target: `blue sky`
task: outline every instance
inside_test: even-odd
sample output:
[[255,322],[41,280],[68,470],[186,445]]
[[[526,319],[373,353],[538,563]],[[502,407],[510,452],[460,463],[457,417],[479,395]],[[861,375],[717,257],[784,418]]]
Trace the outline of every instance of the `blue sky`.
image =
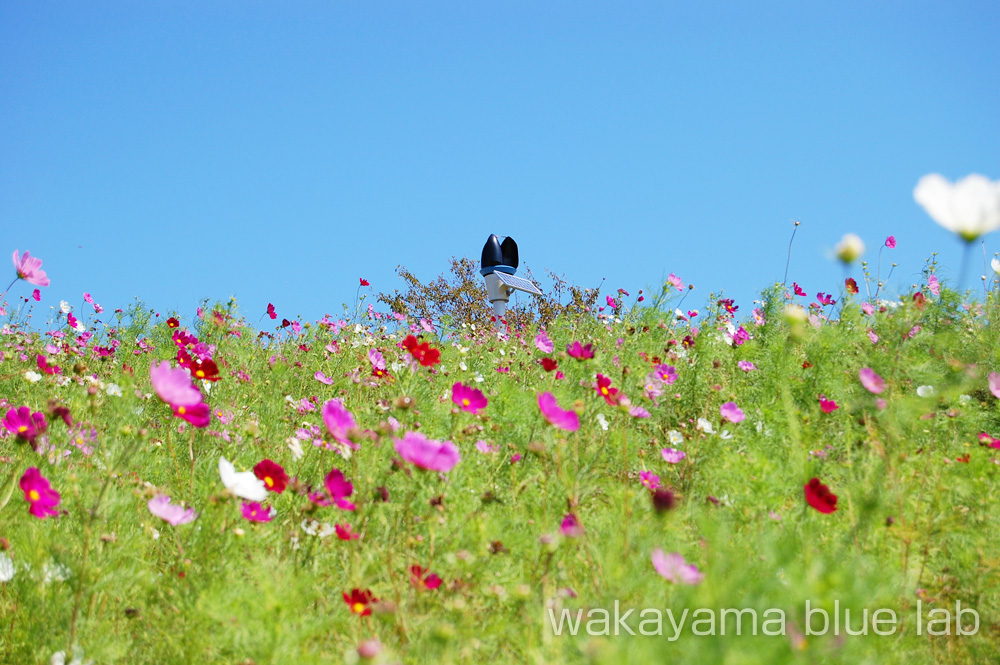
[[[127,306],[137,295],[159,311],[192,315],[200,300],[236,297],[252,321],[273,301],[282,316],[316,319],[352,302],[360,276],[380,291],[403,287],[394,270],[400,263],[429,280],[445,270],[451,255],[477,256],[489,232],[516,238],[523,264],[564,274],[571,282],[614,289],[657,288],[671,271],[698,287],[685,305],[701,306],[710,292],[723,289],[748,312],[756,292],[782,277],[792,220],[801,220],[789,274],[811,293],[840,290],[844,273],[827,255],[846,231],[863,236],[871,260],[887,234],[895,234],[900,246],[884,258],[900,263],[891,285],[900,289],[917,280],[925,258],[937,250],[945,280],[958,272],[961,246],[912,200],[918,177],[935,171],[953,179],[975,172],[1000,180],[1000,7],[995,2],[675,3],[501,2],[7,3],[0,5],[0,222],[6,246],[39,255],[52,281],[40,304],[77,303],[86,290],[107,308]],[[1000,233],[985,237],[988,254],[1000,250]]]

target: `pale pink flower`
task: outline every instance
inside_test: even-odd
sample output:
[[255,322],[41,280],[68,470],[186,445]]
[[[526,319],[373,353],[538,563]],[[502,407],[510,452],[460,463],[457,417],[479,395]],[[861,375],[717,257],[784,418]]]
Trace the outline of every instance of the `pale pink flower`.
[[879,340],[879,337],[873,330],[869,329],[867,333],[870,340],[871,340],[872,344],[877,344]]
[[650,412],[646,409],[640,406],[634,406],[629,409],[629,415],[634,418],[650,418],[651,416]]
[[326,385],[331,385],[334,383],[334,379],[325,375],[322,371],[317,370],[314,376],[316,380]]
[[994,372],[989,375],[989,388],[992,394],[1000,400],[1000,373]]
[[545,331],[541,330],[536,336],[534,340],[535,346],[544,353],[551,353],[554,349],[554,344],[548,337]]
[[402,439],[394,439],[395,450],[405,461],[419,468],[432,471],[449,472],[460,460],[460,456],[457,446],[450,441],[437,441],[431,440],[419,432],[407,432]]
[[374,348],[373,348],[368,351],[368,358],[374,370],[385,370],[386,366],[384,358],[381,352]]
[[931,274],[928,278],[928,287],[931,292],[936,296],[940,295],[940,284],[938,279],[935,275]]
[[738,368],[746,372],[750,372],[756,370],[757,368],[753,362],[747,361],[739,361],[737,364]]
[[580,425],[578,416],[574,411],[568,410],[564,410],[559,407],[555,397],[549,391],[538,395],[538,402],[539,408],[544,418],[551,424],[556,427],[565,431],[577,431]]
[[677,449],[669,448],[661,449],[661,455],[665,461],[671,464],[675,464],[679,463],[686,458],[686,453]]
[[202,403],[202,393],[192,384],[191,375],[187,370],[182,368],[171,369],[169,361],[163,361],[158,364],[152,364],[150,370],[150,380],[157,395],[166,403],[174,407],[193,407]]
[[723,419],[735,424],[744,420],[745,415],[735,402],[726,402],[720,406],[720,412]]
[[873,370],[869,368],[862,368],[859,372],[859,378],[863,386],[870,392],[876,394],[882,393],[886,387],[885,381]]
[[684,287],[683,281],[677,276],[673,273],[670,273],[667,278],[668,283],[669,283],[678,291],[683,291]]
[[868,302],[864,302],[860,305],[862,310],[866,315],[870,316],[875,312],[874,307]]
[[475,445],[476,449],[480,452],[484,454],[490,454],[498,452],[500,449],[499,445],[491,444],[484,440],[479,440]]
[[186,509],[180,505],[172,504],[169,496],[162,494],[158,494],[146,504],[152,514],[175,526],[191,522],[197,517],[197,513],[191,508]]
[[697,567],[692,564],[687,563],[683,556],[678,553],[665,554],[661,548],[657,548],[652,551],[651,559],[654,569],[667,580],[673,583],[692,585],[697,585],[703,580],[704,574],[699,571]]
[[42,261],[36,257],[31,257],[29,252],[25,251],[23,257],[19,257],[19,251],[15,250],[12,256],[15,269],[19,279],[23,279],[36,286],[47,287],[50,283],[45,271],[41,270]]

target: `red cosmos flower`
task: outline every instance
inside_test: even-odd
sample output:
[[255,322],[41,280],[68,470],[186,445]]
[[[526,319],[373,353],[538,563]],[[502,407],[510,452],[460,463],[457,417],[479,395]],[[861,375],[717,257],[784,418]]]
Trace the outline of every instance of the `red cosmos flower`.
[[690,335],[688,335],[683,338],[682,343],[683,347],[687,349],[693,347],[695,344],[695,339]]
[[173,329],[179,327],[179,323],[178,319],[174,317],[169,317],[166,322],[169,328]]
[[272,303],[268,303],[267,308],[267,313],[271,320],[276,320],[276,313],[274,305]]
[[917,291],[912,298],[914,304],[918,310],[922,310],[925,306],[925,298],[922,292]]
[[543,368],[546,372],[550,372],[557,369],[558,365],[557,361],[548,357],[541,358],[541,364]]
[[359,278],[360,280],[360,286],[368,286],[370,285],[369,281],[363,278]]
[[441,578],[418,565],[413,565],[410,569],[410,576],[411,584],[419,590],[434,590],[440,587],[442,583]]
[[854,278],[847,278],[845,281],[845,287],[848,292],[852,294],[857,294],[859,291],[858,286]]
[[374,596],[370,590],[362,590],[355,588],[349,593],[343,592],[343,599],[348,606],[351,612],[360,616],[369,616],[372,612],[370,605],[379,600]]
[[284,318],[283,318],[280,328],[285,328],[291,325],[291,323],[288,319]]
[[432,366],[440,362],[440,350],[432,348],[428,342],[418,343],[417,339],[412,335],[408,335],[403,342],[403,346],[421,366]]
[[215,362],[211,359],[207,359],[202,361],[191,361],[189,365],[181,365],[187,367],[194,378],[215,382],[222,378],[219,374],[218,368]]
[[821,513],[827,514],[836,512],[837,496],[831,492],[827,486],[814,477],[804,486],[805,497],[808,504]]
[[285,471],[281,466],[269,459],[264,459],[253,467],[254,475],[265,483],[266,490],[281,494],[288,485],[289,479]]
[[618,404],[618,400],[619,390],[611,386],[611,379],[600,374],[597,374],[597,382],[594,389],[601,395],[609,405],[614,406]]

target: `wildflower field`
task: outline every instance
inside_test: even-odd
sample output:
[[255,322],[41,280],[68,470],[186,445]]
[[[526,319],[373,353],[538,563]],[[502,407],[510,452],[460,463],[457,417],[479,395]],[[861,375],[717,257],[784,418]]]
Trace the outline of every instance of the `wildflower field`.
[[186,315],[147,308],[106,311],[88,295],[76,308],[64,303],[47,322],[39,290],[49,285],[38,259],[14,256],[19,281],[9,293],[0,346],[0,661],[7,663],[547,663],[1000,663],[1000,513],[995,498],[1000,466],[1000,305],[995,288],[973,299],[937,279],[933,261],[912,290],[887,296],[866,272],[818,292],[793,282],[768,288],[751,304],[713,295],[695,312],[688,286],[674,274],[654,293],[620,291],[598,302],[595,291],[572,289],[572,307],[552,301],[491,322],[480,282],[441,279],[418,303],[412,291],[308,323],[274,309],[243,315],[234,302],[206,305]]

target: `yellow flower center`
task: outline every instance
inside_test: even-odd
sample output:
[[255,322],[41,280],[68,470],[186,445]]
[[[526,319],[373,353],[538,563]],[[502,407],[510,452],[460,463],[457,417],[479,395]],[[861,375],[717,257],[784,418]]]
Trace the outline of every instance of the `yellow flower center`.
[[76,439],[76,443],[77,445],[81,445],[85,442],[84,441],[82,437],[77,437]]
[[470,404],[470,400],[466,398],[462,399],[462,405],[466,407],[468,407]]
[[178,408],[178,414],[182,415],[186,414],[186,407],[182,406]]
[[205,376],[205,372],[202,370],[200,369],[196,371],[196,376],[199,378],[204,378]]
[[602,386],[600,389],[601,394],[607,396],[609,393],[607,387]]
[[39,500],[40,499],[40,495],[39,494],[36,490],[32,489],[33,490],[30,490],[28,494],[29,498],[30,501],[35,502]]
[[361,614],[365,611],[365,604],[357,602],[352,605],[352,612],[356,613]]
[[274,482],[271,477],[267,476],[264,479],[264,481],[268,487],[272,487],[274,486]]
[[19,434],[23,434],[27,432],[28,428],[26,425],[20,425],[18,428],[18,432]]

